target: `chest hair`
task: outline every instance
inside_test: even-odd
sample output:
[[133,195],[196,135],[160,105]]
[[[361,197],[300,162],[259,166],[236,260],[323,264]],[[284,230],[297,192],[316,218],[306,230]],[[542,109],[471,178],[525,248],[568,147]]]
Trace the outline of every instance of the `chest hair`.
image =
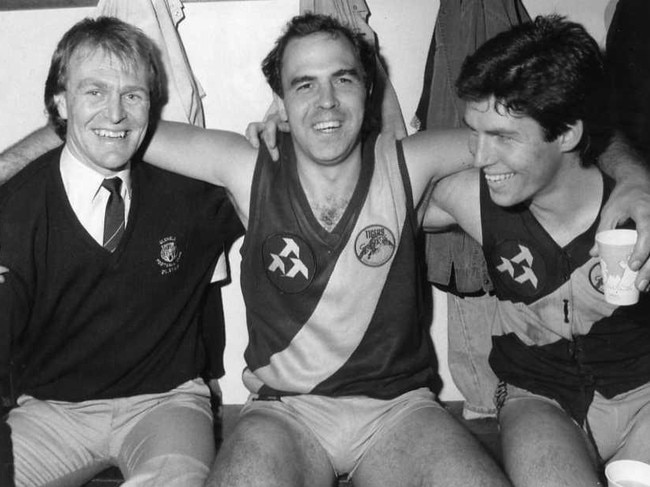
[[334,195],[329,195],[317,200],[309,200],[312,211],[316,218],[323,228],[330,232],[335,228],[343,215],[349,203],[349,198],[346,198]]

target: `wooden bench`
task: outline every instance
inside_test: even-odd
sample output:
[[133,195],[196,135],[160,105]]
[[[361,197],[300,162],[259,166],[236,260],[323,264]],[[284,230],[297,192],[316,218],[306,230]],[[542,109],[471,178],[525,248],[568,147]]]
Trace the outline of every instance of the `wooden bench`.
[[[446,406],[453,416],[463,423],[475,436],[479,441],[496,460],[500,461],[501,455],[496,420],[492,419],[484,419],[466,420],[462,418],[462,401],[446,402]],[[84,486],[87,487],[112,487],[120,485],[122,478],[119,469],[114,467],[104,471]],[[224,408],[222,432],[223,438],[227,438],[234,428],[241,405],[225,405]]]

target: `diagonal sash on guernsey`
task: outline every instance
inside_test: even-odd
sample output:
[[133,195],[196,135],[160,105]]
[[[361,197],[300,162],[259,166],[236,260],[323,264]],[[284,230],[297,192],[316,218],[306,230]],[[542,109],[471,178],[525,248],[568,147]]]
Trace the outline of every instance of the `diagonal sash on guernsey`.
[[102,187],[108,190],[110,194],[107,202],[105,214],[103,247],[111,252],[115,250],[124,232],[125,222],[124,216],[125,208],[124,200],[121,195],[121,190],[122,180],[118,177],[103,180]]

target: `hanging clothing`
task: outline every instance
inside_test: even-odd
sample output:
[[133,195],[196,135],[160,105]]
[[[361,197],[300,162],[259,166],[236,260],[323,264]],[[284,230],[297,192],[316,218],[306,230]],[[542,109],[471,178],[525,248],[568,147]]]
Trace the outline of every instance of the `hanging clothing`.
[[181,40],[176,28],[178,24],[184,17],[182,1],[178,0],[99,0],[96,10],[96,16],[113,16],[137,26],[154,41],[159,48],[167,77],[168,101],[162,112],[162,119],[166,120],[184,122],[204,127],[204,117],[201,99],[204,95],[204,91],[194,77]]
[[650,93],[650,32],[647,28],[650,17],[650,3],[646,0],[619,0],[608,32],[606,42],[608,71],[612,80],[611,111],[617,127],[640,153],[646,161],[650,160]]
[[[471,418],[494,414],[495,410],[492,398],[498,381],[488,364],[492,334],[497,326],[494,299],[486,293],[493,289],[481,248],[476,241],[460,230],[426,235],[426,255],[429,281],[448,291],[449,368],[455,383],[465,399],[464,417]],[[419,129],[461,127],[465,103],[456,96],[455,83],[465,58],[491,37],[520,23],[531,20],[520,0],[441,0],[437,19],[426,65],[423,93],[412,125]],[[430,193],[423,198],[421,210],[425,209]]]
[[377,53],[377,70],[372,93],[368,105],[371,117],[381,120],[381,132],[393,134],[399,140],[407,135],[406,128],[397,95],[382,64],[378,54],[378,43],[374,32],[367,22],[370,12],[365,0],[300,0],[300,15],[309,12],[331,16],[348,25],[353,29],[363,33],[367,41],[374,46]]
[[[455,82],[465,58],[491,37],[517,24],[531,20],[520,0],[441,0],[433,37],[426,65],[423,92],[413,124],[420,129],[461,127],[465,104],[456,96]],[[473,293],[490,290],[491,286],[480,247],[462,231],[442,234],[429,234],[426,238],[428,272],[430,282],[449,287],[453,272],[452,290],[461,293]]]

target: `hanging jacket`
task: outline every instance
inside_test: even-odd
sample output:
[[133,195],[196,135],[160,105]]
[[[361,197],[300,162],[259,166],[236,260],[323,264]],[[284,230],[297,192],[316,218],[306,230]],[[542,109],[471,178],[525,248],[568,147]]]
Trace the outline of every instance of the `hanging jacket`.
[[[464,111],[464,103],[456,96],[455,83],[464,59],[488,39],[520,23],[530,20],[521,0],[441,0],[437,19],[426,65],[423,93],[416,112],[415,127],[421,129],[461,127]],[[426,234],[426,253],[429,281],[461,294],[488,291],[491,285],[480,246],[462,231],[454,231],[446,233]],[[452,271],[454,279],[451,283]]]

